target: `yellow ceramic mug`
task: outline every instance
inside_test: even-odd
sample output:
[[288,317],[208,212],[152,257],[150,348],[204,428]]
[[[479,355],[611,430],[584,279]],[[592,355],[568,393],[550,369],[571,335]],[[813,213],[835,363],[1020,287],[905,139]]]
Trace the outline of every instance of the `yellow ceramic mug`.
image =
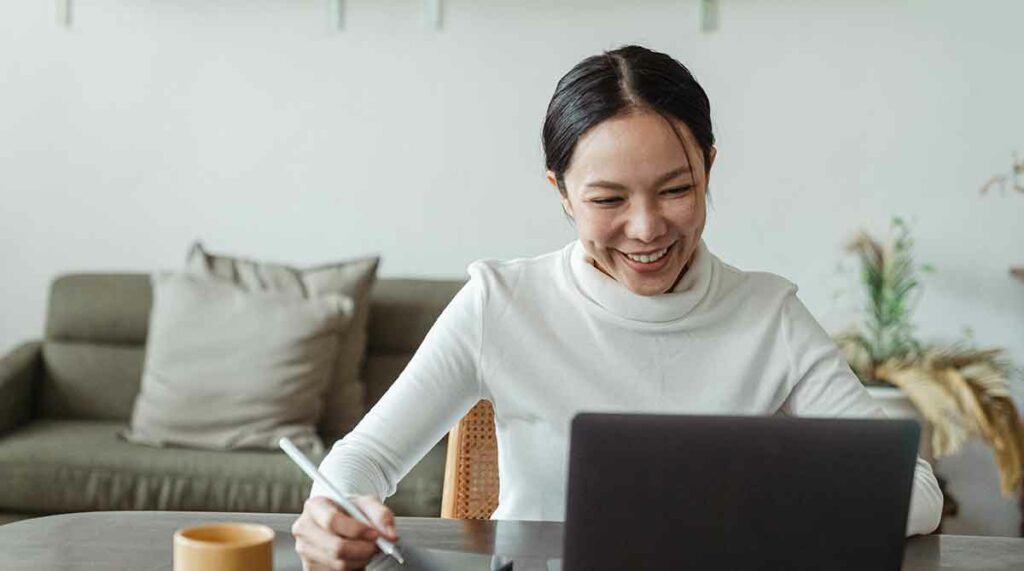
[[174,571],[272,571],[273,561],[272,550],[274,531],[266,525],[242,523],[216,523],[180,529],[174,533],[173,566]]

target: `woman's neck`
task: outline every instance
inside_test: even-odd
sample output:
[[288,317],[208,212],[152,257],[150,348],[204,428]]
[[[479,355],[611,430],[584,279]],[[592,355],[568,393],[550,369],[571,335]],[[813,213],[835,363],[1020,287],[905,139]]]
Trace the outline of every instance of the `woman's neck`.
[[[668,293],[674,291],[691,265],[692,259],[691,255],[691,259],[684,265],[679,274],[670,287],[662,293]],[[597,261],[597,260],[588,254],[586,257],[587,262],[602,273],[614,281],[618,282],[613,275],[603,268]]]
[[710,291],[717,262],[701,242],[681,272],[671,290],[657,295],[640,295],[627,288],[623,283],[612,278],[588,255],[580,242],[576,241],[568,251],[566,258],[566,268],[570,274],[570,280],[588,303],[598,307],[598,311],[609,314],[633,324],[646,324],[660,327],[670,322],[677,322],[685,317],[705,300]]

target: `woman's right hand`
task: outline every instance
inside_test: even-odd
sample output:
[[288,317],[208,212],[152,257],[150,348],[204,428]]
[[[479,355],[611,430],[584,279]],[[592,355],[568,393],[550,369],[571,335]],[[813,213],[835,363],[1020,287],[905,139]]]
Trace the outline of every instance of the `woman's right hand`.
[[[341,570],[362,569],[379,550],[374,542],[380,534],[373,528],[353,518],[331,499],[321,496],[316,496],[306,500],[303,510],[291,529],[296,541],[296,550],[306,571],[322,569]],[[352,500],[377,528],[383,531],[383,537],[391,541],[398,540],[395,530],[393,512],[373,496],[353,496]]]

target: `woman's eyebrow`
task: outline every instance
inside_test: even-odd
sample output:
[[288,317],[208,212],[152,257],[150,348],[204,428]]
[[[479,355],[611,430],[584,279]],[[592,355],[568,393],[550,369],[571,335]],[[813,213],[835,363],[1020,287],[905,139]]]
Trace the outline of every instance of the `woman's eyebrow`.
[[[690,169],[688,165],[684,165],[667,172],[656,179],[654,186],[659,186],[681,175],[689,173]],[[620,183],[604,180],[597,180],[585,183],[585,187],[592,187],[603,188],[613,190],[627,190],[626,186]]]

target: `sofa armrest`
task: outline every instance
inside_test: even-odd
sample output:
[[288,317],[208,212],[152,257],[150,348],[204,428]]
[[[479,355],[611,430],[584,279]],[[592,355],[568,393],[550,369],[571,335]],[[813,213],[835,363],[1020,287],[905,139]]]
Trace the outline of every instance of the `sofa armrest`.
[[27,422],[32,417],[32,401],[33,385],[37,383],[42,364],[41,342],[35,341],[20,345],[12,351],[0,358],[0,436]]

